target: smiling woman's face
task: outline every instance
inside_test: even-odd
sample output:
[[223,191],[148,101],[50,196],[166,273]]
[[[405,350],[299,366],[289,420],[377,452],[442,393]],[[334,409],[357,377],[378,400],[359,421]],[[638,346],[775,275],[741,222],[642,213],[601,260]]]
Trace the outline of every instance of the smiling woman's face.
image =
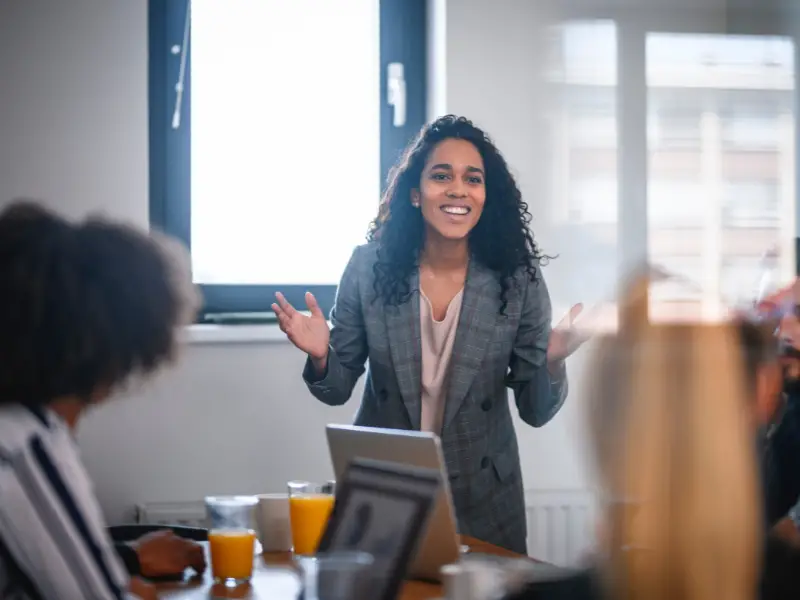
[[449,240],[465,240],[480,218],[486,197],[484,164],[480,153],[472,143],[459,139],[448,139],[441,142],[433,149],[423,170],[419,188],[412,192],[412,203],[420,209],[427,226],[427,235],[433,234]]

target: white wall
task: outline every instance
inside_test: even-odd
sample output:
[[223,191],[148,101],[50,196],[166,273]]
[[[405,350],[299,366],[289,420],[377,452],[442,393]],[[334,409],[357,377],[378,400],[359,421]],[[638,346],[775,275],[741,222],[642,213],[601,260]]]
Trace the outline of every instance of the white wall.
[[146,225],[147,221],[147,65],[146,2],[142,0],[69,0],[0,0],[0,185],[0,202],[21,195],[42,198],[72,217],[99,210]]
[[[326,421],[349,422],[358,400],[343,408],[328,408],[312,399],[299,378],[303,358],[285,342],[188,344],[180,366],[92,415],[81,428],[79,440],[100,498],[111,520],[120,520],[133,503],[172,500],[195,500],[208,493],[280,491],[288,478],[325,478],[330,471],[323,432]],[[95,209],[145,225],[147,221],[147,61],[145,0],[0,0],[0,115],[0,202],[22,194],[44,198],[53,206],[75,217]],[[446,0],[446,101],[439,108],[467,115],[491,132],[516,172],[535,215],[538,154],[535,143],[538,134],[534,59],[539,52],[534,1],[514,0],[498,3],[480,0]],[[578,452],[580,379],[582,354],[571,360],[572,394],[566,406],[551,424],[539,431],[517,423],[527,487],[543,489],[582,488],[587,482]],[[561,276],[555,261],[545,274],[555,288]]]

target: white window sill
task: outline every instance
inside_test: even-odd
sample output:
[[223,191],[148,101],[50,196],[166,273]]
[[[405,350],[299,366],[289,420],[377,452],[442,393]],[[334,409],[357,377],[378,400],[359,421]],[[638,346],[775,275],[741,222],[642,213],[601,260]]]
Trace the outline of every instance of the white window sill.
[[238,325],[225,325],[195,324],[186,328],[184,338],[189,345],[244,344],[283,343],[289,343],[286,337],[276,324]]
[[[239,325],[227,324],[222,325],[206,324],[193,324],[184,329],[184,341],[191,345],[240,344],[289,343],[285,335],[275,322],[266,324],[243,324]],[[331,328],[331,322],[327,323]]]

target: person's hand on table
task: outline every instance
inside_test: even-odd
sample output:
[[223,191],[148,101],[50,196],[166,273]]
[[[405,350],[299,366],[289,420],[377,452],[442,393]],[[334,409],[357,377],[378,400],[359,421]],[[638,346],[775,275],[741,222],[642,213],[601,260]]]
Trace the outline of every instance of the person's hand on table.
[[327,358],[330,339],[330,331],[326,319],[315,298],[311,293],[306,293],[305,298],[310,316],[295,309],[285,298],[282,293],[276,293],[277,302],[272,304],[271,308],[277,316],[280,328],[294,345],[309,356],[317,372],[324,373],[327,365]]
[[192,568],[198,574],[202,574],[206,567],[205,554],[202,546],[192,541],[180,537],[171,531],[165,530],[151,533],[143,536],[130,544],[136,552],[140,567],[140,574],[147,578],[180,575],[188,568]]
[[158,596],[155,586],[138,577],[132,577],[129,583],[128,589],[129,593],[140,600],[157,600]]

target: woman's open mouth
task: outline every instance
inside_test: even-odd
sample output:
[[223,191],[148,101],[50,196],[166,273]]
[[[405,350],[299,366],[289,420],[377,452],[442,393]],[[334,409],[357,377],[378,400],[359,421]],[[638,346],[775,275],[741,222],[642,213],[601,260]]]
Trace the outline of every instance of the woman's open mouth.
[[443,205],[439,208],[447,214],[453,216],[466,216],[471,212],[471,208],[467,206],[463,205]]

